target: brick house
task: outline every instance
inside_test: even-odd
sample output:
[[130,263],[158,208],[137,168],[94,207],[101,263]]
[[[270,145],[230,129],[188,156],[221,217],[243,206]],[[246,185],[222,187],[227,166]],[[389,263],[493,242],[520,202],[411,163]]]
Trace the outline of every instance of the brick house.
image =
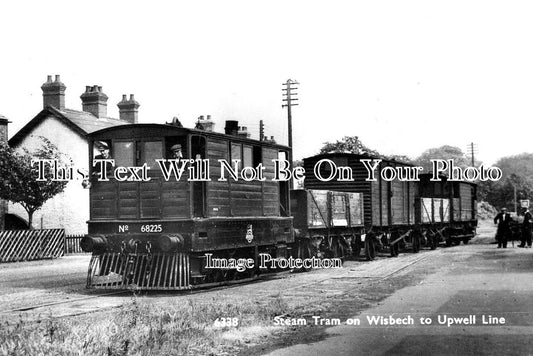
[[[9,145],[16,149],[26,148],[31,152],[41,145],[40,135],[47,138],[72,160],[76,169],[88,171],[88,143],[86,137],[88,133],[108,127],[137,122],[139,104],[131,94],[129,101],[125,94],[118,104],[120,119],[116,119],[107,117],[107,103],[108,97],[103,93],[101,85],[87,86],[85,92],[80,97],[82,101],[82,111],[65,108],[65,93],[66,87],[60,80],[58,74],[52,82],[52,76],[48,76],[48,80],[42,85],[43,97],[43,109],[9,140]],[[82,188],[82,176],[76,173],[76,179],[69,182],[63,192],[45,203],[42,208],[34,213],[33,224],[34,228],[64,228],[67,234],[83,234],[87,232],[86,222],[89,218],[89,190]],[[18,204],[9,203],[9,214],[13,214],[26,220],[27,214],[24,208]]]

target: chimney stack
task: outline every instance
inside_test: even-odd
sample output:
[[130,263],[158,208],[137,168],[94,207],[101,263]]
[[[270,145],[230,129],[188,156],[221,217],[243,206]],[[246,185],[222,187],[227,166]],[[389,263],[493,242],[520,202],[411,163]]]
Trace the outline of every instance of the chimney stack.
[[248,132],[247,127],[243,126],[241,127],[239,127],[238,130],[237,135],[242,137],[249,138],[250,136],[250,134]]
[[215,123],[211,120],[211,115],[206,115],[204,119],[204,117],[202,114],[198,119],[196,127],[208,132],[213,132]]
[[52,106],[62,111],[65,107],[65,94],[66,86],[62,83],[60,79],[60,75],[55,75],[55,81],[52,81],[52,76],[48,74],[47,80],[41,87],[43,94],[43,108],[46,108],[48,106]]
[[131,99],[127,100],[127,95],[123,94],[122,99],[117,105],[119,109],[119,119],[134,124],[138,122],[138,109],[140,105],[134,98],[134,94],[130,94],[130,98]]
[[107,117],[107,104],[108,96],[103,93],[101,86],[93,85],[95,86],[86,86],[86,90],[80,97],[82,101],[82,105],[83,111],[92,113],[94,115],[98,118],[102,118]]

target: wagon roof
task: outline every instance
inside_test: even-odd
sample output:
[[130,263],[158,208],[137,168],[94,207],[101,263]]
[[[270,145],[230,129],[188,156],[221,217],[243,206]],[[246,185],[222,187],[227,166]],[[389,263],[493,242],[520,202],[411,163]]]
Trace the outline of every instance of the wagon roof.
[[350,157],[358,159],[381,159],[383,162],[400,164],[407,166],[415,166],[414,164],[401,161],[392,159],[388,159],[380,156],[364,154],[359,154],[348,152],[329,152],[331,153],[326,153],[310,156],[303,159],[306,160],[312,159],[314,160],[326,158],[339,157]]
[[140,129],[145,130],[149,129],[156,132],[160,132],[161,136],[168,136],[174,134],[197,134],[211,137],[227,139],[231,136],[231,140],[236,141],[248,142],[248,143],[257,145],[258,144],[266,145],[279,148],[288,149],[289,147],[284,145],[269,143],[271,142],[257,140],[243,137],[224,134],[225,133],[213,132],[189,128],[179,127],[169,124],[145,123],[139,123],[135,124],[128,124],[119,126],[109,127],[91,133],[87,136],[93,139],[110,132],[114,132],[123,131],[127,132],[131,130]]

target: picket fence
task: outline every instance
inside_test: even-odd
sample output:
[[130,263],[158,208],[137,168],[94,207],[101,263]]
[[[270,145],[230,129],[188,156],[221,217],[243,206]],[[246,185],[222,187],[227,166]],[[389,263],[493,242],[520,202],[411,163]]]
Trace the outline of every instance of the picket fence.
[[38,230],[12,230],[0,231],[0,262],[7,262],[26,261],[53,258],[57,258],[63,256],[65,249],[65,233],[64,229],[42,229]]

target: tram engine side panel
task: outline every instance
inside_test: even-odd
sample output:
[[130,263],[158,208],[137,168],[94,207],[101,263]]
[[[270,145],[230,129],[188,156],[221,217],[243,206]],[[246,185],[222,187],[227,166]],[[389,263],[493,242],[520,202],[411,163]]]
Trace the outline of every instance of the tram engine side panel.
[[[95,168],[91,173],[89,237],[83,243],[85,249],[93,253],[89,274],[88,287],[131,287],[141,289],[187,289],[194,283],[216,282],[203,267],[206,254],[223,257],[241,257],[257,259],[257,253],[265,252],[287,257],[294,240],[290,210],[288,184],[283,182],[273,182],[274,168],[272,159],[289,156],[289,148],[271,143],[252,140],[238,136],[152,124],[134,124],[101,130],[90,135],[90,162],[98,157],[98,144],[109,147],[110,155],[115,161],[115,167],[107,167],[108,180],[102,180]],[[182,156],[177,162],[188,160],[209,161],[208,181],[190,181],[192,171],[184,169],[179,180],[174,177],[165,178],[156,160],[172,158],[172,147],[181,146]],[[264,166],[265,181],[249,181],[228,179],[220,182],[221,160],[231,163],[234,158],[242,161],[238,171],[244,167]],[[141,167],[146,164],[150,168],[146,173],[145,181],[116,180],[113,171],[116,167]],[[153,260],[160,258],[160,262],[155,267]],[[171,165],[170,160],[161,164]],[[154,273],[161,275],[155,279]]]

